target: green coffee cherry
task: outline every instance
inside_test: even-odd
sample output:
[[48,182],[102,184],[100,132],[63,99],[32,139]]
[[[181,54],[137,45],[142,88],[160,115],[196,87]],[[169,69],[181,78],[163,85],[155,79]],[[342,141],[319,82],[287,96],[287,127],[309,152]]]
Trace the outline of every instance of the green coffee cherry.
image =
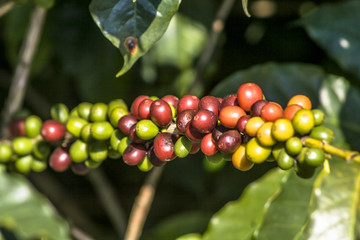
[[32,152],[33,156],[37,159],[42,160],[47,159],[49,156],[51,151],[50,146],[46,141],[44,141],[40,140],[35,143]]
[[42,123],[42,119],[41,121],[40,117],[33,115],[31,115],[25,119],[25,130],[26,136],[30,138],[34,138],[38,136],[40,134]]
[[81,140],[86,141],[84,142],[89,142],[93,140],[91,129],[92,125],[92,123],[88,123],[86,124],[82,127],[82,128],[80,132],[80,136]]
[[295,130],[297,132],[301,135],[304,135],[310,132],[313,128],[315,124],[315,120],[312,111],[307,109],[301,109],[297,111],[292,120],[292,123]]
[[66,128],[69,133],[75,137],[79,138],[81,133],[82,128],[88,123],[87,121],[81,118],[75,117],[71,117],[67,123],[66,126]]
[[53,7],[54,3],[55,5],[55,0],[35,0],[36,4],[37,4],[42,7],[49,9],[49,8]]
[[109,119],[111,114],[112,110],[119,107],[123,109],[127,112],[128,112],[128,107],[126,103],[125,103],[123,99],[115,99],[108,103],[108,112],[107,112]]
[[115,107],[117,108],[113,108],[113,109],[109,115],[109,118],[111,123],[113,127],[118,127],[118,122],[120,118],[128,114],[128,111],[121,107]]
[[272,127],[272,135],[276,141],[285,141],[292,137],[294,134],[294,129],[291,121],[285,118],[280,118],[275,121]]
[[295,160],[294,159],[294,158],[289,155],[285,150],[286,149],[282,149],[279,154],[278,157],[277,161],[279,168],[283,169],[284,170],[288,170],[292,168]]
[[77,107],[77,111],[79,116],[84,119],[84,120],[89,121],[90,111],[91,113],[92,104],[87,102],[82,102],[84,103],[80,103]]
[[321,125],[320,126],[314,127],[311,132],[309,136],[312,138],[322,141],[327,141],[325,142],[330,143],[333,141],[334,137],[334,131],[329,128],[325,126]]
[[302,143],[300,139],[301,138],[295,137],[291,137],[291,138],[287,140],[285,144],[286,152],[291,155],[294,156],[300,153],[302,149]]
[[145,157],[141,163],[137,165],[138,169],[144,172],[146,172],[150,171],[153,167],[153,166],[148,157],[146,155]]
[[155,138],[159,132],[159,128],[157,126],[153,121],[146,119],[145,120],[141,120],[136,123],[135,130],[137,136],[141,139],[145,140],[149,140]]
[[306,164],[313,167],[317,167],[322,165],[325,159],[325,155],[323,150],[318,148],[310,148],[306,151],[304,160],[305,164]]
[[285,145],[283,142],[279,142],[275,144],[272,149],[272,155],[275,160],[277,160],[280,153],[280,151],[284,149]]
[[60,103],[53,105],[50,110],[51,118],[54,120],[60,121],[60,122],[65,124],[68,121],[69,117],[69,112],[68,108],[65,104],[61,103]]
[[122,156],[121,155],[118,151],[111,148],[109,149],[108,150],[108,157],[112,159],[118,159]]
[[115,129],[112,133],[110,139],[110,145],[112,149],[117,150],[122,138],[125,136],[122,133],[119,129]]
[[211,163],[216,164],[217,164],[221,162],[225,162],[224,155],[219,151],[214,154],[209,156],[207,155],[205,155],[205,159]]
[[89,120],[93,122],[95,122],[106,121],[107,117],[108,106],[106,104],[102,103],[96,103],[94,104],[93,104],[90,110]]
[[15,153],[22,156],[30,154],[32,152],[33,144],[31,140],[29,138],[25,137],[18,137],[14,139],[12,143],[12,148]]
[[94,122],[91,127],[91,130],[93,138],[97,140],[104,140],[109,139],[114,129],[110,123],[106,121],[101,121],[99,122]]
[[35,172],[43,172],[47,167],[47,162],[45,160],[33,159],[32,163],[31,164],[31,170]]
[[78,112],[78,108],[76,107],[74,108],[70,111],[70,113],[69,117],[79,117],[80,119],[80,116]]
[[21,173],[26,174],[30,172],[31,170],[31,166],[33,161],[33,157],[30,155],[25,155],[27,156],[22,156],[16,159],[15,163],[14,161],[14,166],[17,171]]
[[225,166],[226,162],[221,155],[221,154],[222,153],[218,152],[213,155],[209,156],[205,155],[205,158],[203,162],[204,167],[207,172],[212,173],[216,172],[220,170]]
[[122,155],[129,144],[132,142],[130,138],[126,136],[127,137],[123,137],[120,142],[118,146],[118,152]]
[[325,118],[325,114],[322,110],[318,109],[313,109],[311,110],[314,116],[315,123],[314,121],[315,126],[318,126],[322,124]]
[[309,166],[305,164],[302,164],[298,162],[295,162],[294,169],[296,173],[299,177],[307,179],[312,177],[314,175],[316,168],[314,167]]
[[70,156],[73,162],[82,162],[88,159],[88,147],[87,143],[79,139],[78,139],[70,146],[69,151]]
[[5,163],[9,161],[10,161],[11,157],[13,154],[10,144],[6,143],[1,143],[0,146],[0,163]]
[[102,161],[97,162],[92,160],[93,159],[89,159],[85,160],[85,166],[89,168],[90,169],[94,169],[100,166],[102,162]]
[[108,146],[105,141],[94,141],[88,144],[88,151],[90,159],[96,162],[100,162],[105,160],[107,158],[108,154]]
[[181,136],[176,142],[174,146],[174,151],[176,156],[180,158],[184,158],[185,157],[189,154],[192,147],[192,142],[185,136]]
[[270,147],[266,147],[261,145],[256,138],[252,138],[246,145],[245,150],[247,159],[255,163],[261,163],[265,161],[270,155],[272,151],[272,148]]

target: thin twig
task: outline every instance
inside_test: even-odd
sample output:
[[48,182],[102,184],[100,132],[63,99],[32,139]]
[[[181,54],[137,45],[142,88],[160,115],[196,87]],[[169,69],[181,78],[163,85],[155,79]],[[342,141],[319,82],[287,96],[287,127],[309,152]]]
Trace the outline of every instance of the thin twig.
[[210,60],[212,56],[220,35],[224,28],[225,22],[234,4],[235,0],[224,0],[217,13],[215,19],[212,24],[212,27],[207,43],[197,64],[195,78],[189,90],[190,93],[199,87],[202,81],[203,77],[204,71]]
[[37,48],[40,39],[40,35],[42,30],[46,14],[46,9],[37,5],[36,5],[32,13],[29,26],[25,40],[21,48],[18,61],[14,75],[12,81],[7,99],[1,115],[1,119],[2,119],[0,132],[2,136],[6,137],[8,133],[6,130],[9,123],[13,114],[22,106],[31,67],[33,58]]
[[130,215],[129,222],[124,240],[136,240],[140,238],[144,224],[151,206],[155,193],[156,186],[159,179],[163,170],[163,167],[155,167],[149,174],[146,179],[135,201]]
[[124,235],[126,227],[126,219],[125,214],[120,204],[120,201],[116,198],[114,190],[109,182],[100,168],[93,170],[89,172],[88,177],[101,201],[117,233],[120,238]]

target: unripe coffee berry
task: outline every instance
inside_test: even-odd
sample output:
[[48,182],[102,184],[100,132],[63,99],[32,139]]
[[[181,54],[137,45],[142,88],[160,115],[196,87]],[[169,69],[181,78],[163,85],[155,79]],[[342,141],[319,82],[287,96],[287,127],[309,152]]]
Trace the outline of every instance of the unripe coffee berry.
[[29,138],[25,137],[18,137],[14,139],[12,143],[12,148],[15,153],[19,155],[26,155],[30,154],[33,148],[33,144],[31,140]]
[[34,138],[38,136],[40,133],[41,128],[42,124],[42,119],[41,121],[40,117],[33,115],[31,115],[25,119],[25,130],[26,136],[30,138]]
[[68,121],[69,117],[69,112],[68,108],[65,104],[61,103],[59,103],[54,105],[53,105],[50,110],[51,117],[52,119],[60,122],[64,124]]
[[159,129],[151,120],[145,119],[144,120],[140,120],[140,121],[136,123],[135,130],[136,135],[140,138],[144,140],[149,140],[155,138],[158,133],[159,133]]
[[114,129],[110,123],[106,121],[101,121],[103,122],[94,122],[91,127],[91,130],[93,138],[97,140],[104,140],[109,139]]

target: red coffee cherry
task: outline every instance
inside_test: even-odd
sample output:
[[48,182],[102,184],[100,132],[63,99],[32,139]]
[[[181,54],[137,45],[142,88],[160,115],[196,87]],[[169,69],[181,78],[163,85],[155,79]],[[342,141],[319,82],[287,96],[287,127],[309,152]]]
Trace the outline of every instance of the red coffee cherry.
[[189,153],[192,154],[194,154],[198,152],[201,148],[201,142],[197,141],[192,141],[192,147]]
[[207,133],[201,141],[201,150],[205,155],[209,156],[214,155],[217,151],[216,143],[212,137],[212,133]]
[[136,131],[136,124],[134,125],[130,128],[129,133],[128,135],[131,140],[135,143],[145,143],[146,141],[137,136]]
[[186,129],[186,125],[191,121],[196,112],[197,111],[192,109],[188,109],[181,112],[177,115],[176,122],[177,129],[181,132],[184,133]]
[[223,100],[220,105],[220,109],[221,111],[224,107],[229,106],[239,106],[237,96],[236,94],[232,94],[227,96],[223,99]]
[[149,99],[145,99],[139,104],[138,111],[138,115],[140,119],[150,119],[150,107],[153,102],[153,100]]
[[194,128],[191,123],[189,123],[186,125],[185,134],[190,140],[195,141],[201,141],[202,137],[203,139],[204,134],[202,133],[201,133]]
[[131,143],[126,148],[122,156],[125,163],[129,165],[136,165],[138,164],[145,158],[146,154],[146,149],[144,145],[143,144]]
[[167,95],[161,98],[163,100],[174,107],[176,110],[178,105],[179,100],[176,96],[172,95]]
[[49,164],[52,169],[56,171],[61,172],[67,170],[72,162],[72,161],[68,152],[68,150],[61,147],[57,147],[52,153],[50,156],[49,160]]
[[218,150],[224,153],[233,153],[241,144],[241,137],[240,133],[236,130],[230,130],[222,134],[217,142],[217,146],[216,144]]
[[199,109],[207,110],[212,112],[216,115],[218,116],[220,107],[220,103],[216,97],[210,96],[205,96],[200,100],[199,105]]
[[154,147],[153,146],[147,151],[147,155],[152,165],[156,167],[160,167],[166,164],[166,162],[159,159],[156,155],[154,151]]
[[152,121],[156,124],[161,127],[165,127],[165,126],[169,125],[172,120],[172,112],[170,107],[168,103],[163,100],[159,99],[158,99],[151,104],[150,109],[150,117]]
[[262,109],[261,113],[261,117],[266,121],[271,122],[273,122],[278,119],[283,117],[283,110],[281,106],[278,103],[274,102],[268,102]]
[[216,127],[218,119],[216,115],[212,112],[207,110],[199,110],[193,117],[192,121],[191,119],[191,123],[192,127],[199,132],[204,134],[209,133]]
[[9,128],[10,134],[12,137],[21,136],[26,136],[25,127],[25,118],[16,118],[18,119],[14,119],[10,124]]
[[41,134],[44,139],[49,142],[58,141],[64,138],[66,131],[66,126],[62,123],[58,121],[54,120],[48,120],[44,122],[41,129]]
[[213,138],[215,142],[217,142],[220,136],[225,132],[229,130],[230,130],[230,129],[222,125],[218,125],[220,126],[215,127],[212,132],[212,138]]
[[246,111],[250,111],[251,106],[257,101],[263,99],[263,93],[261,89],[257,84],[253,83],[245,83],[240,86],[237,92],[237,95],[239,106]]
[[144,99],[148,99],[150,97],[143,95],[141,95],[137,97],[133,102],[130,109],[131,114],[137,119],[139,120],[140,119],[138,113],[138,108],[140,104]]
[[174,137],[171,133],[163,132],[164,133],[160,133],[155,137],[153,145],[154,147],[154,151],[156,155],[160,160],[165,161],[169,161],[173,160],[176,156],[174,150],[174,145],[176,141],[175,141]]
[[177,113],[180,113],[185,110],[188,109],[198,110],[198,106],[200,101],[198,97],[194,95],[185,95],[179,100],[177,108]]
[[118,122],[118,126],[121,132],[126,135],[129,135],[130,129],[133,126],[137,123],[137,119],[131,113],[120,118]]
[[235,106],[229,106],[225,107],[221,110],[219,115],[219,119],[222,125],[229,128],[235,128],[239,119],[243,116],[247,114],[245,112],[241,107]]
[[237,128],[239,132],[244,133],[245,133],[245,127],[248,121],[251,117],[249,115],[245,115],[241,117],[240,117],[237,123],[236,129]]
[[303,108],[303,107],[297,104],[291,104],[293,105],[289,105],[285,108],[283,113],[284,117],[285,118],[286,118],[291,121],[295,115],[297,111]]
[[252,105],[250,110],[250,114],[252,117],[257,116],[261,116],[261,112],[262,108],[269,102],[266,100],[259,100],[257,101],[253,104]]

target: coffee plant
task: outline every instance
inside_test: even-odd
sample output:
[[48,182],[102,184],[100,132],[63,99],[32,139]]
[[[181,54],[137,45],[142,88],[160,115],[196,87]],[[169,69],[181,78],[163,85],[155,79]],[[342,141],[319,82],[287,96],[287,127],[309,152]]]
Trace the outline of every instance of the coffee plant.
[[359,201],[360,165],[360,124],[359,57],[360,41],[358,37],[360,1],[309,2],[255,1],[225,1],[135,0],[92,0],[89,6],[76,1],[30,0],[8,1],[1,3],[1,67],[2,88],[0,94],[3,105],[1,116],[0,161],[0,239],[161,239],[198,240],[221,239],[360,239]]

